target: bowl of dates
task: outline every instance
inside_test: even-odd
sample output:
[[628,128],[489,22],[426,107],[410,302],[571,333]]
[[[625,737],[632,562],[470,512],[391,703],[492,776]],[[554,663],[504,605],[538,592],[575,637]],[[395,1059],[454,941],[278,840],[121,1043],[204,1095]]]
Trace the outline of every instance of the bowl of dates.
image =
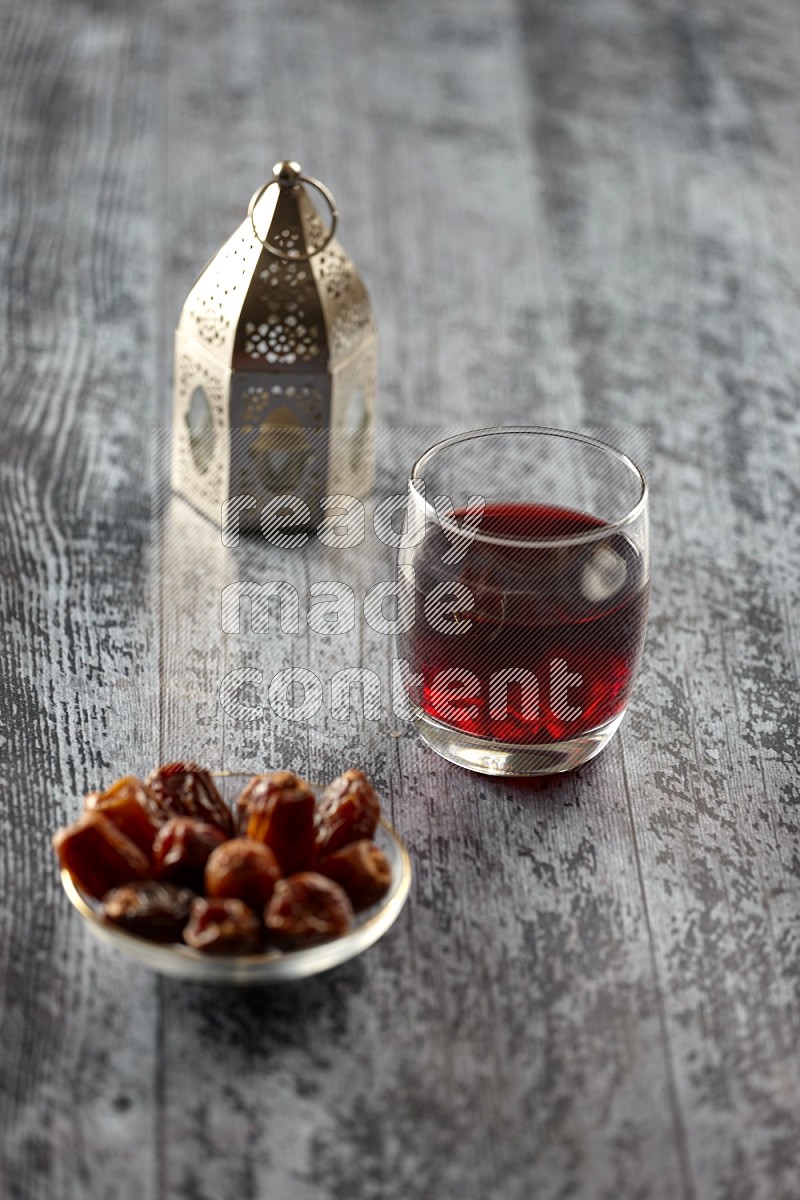
[[[284,769],[249,775],[227,772],[212,773],[188,761],[161,766],[144,779],[126,775],[103,791],[88,794],[79,820],[54,834],[53,843],[66,895],[95,935],[139,963],[157,972],[202,982],[253,985],[300,978],[327,970],[363,952],[388,930],[400,914],[410,889],[411,871],[407,850],[382,815],[378,796],[362,771],[351,768],[321,788]],[[222,793],[244,781],[228,803]]]

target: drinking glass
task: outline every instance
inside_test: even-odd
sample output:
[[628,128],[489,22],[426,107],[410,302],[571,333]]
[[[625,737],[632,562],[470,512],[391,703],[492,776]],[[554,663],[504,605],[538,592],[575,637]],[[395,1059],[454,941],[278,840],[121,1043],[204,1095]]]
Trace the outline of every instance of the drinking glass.
[[622,451],[582,433],[535,427],[499,427],[463,433],[431,447],[416,461],[409,479],[406,527],[398,554],[397,654],[413,724],[429,746],[454,763],[490,775],[535,776],[567,771],[591,760],[607,745],[622,721],[641,660],[649,596],[648,484],[642,470]]

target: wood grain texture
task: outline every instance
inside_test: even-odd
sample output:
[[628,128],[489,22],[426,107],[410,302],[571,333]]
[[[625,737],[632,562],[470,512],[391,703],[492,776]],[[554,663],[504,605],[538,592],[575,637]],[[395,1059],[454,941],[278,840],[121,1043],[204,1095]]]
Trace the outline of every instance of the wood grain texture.
[[151,245],[153,204],[154,29],[146,18],[132,23],[120,12],[96,13],[37,5],[6,8],[2,49],[2,203],[3,353],[2,577],[3,806],[0,863],[2,903],[2,1192],[9,1197],[153,1195],[155,1116],[152,1103],[158,1006],[152,983],[102,955],[66,913],[48,841],[51,830],[76,816],[82,790],[126,761],[139,770],[157,753],[157,697],[151,686],[156,664],[145,605],[149,535],[149,435],[141,414],[152,411],[155,376],[155,327],[149,310],[155,283]]
[[[800,597],[800,347],[798,342],[800,13],[789,0],[756,0],[745,7],[683,0],[406,0],[380,5],[360,0],[192,0],[137,5],[9,1],[0,58],[0,260],[6,285],[2,322],[2,759],[7,787],[0,823],[1,940],[0,1173],[10,1200],[251,1197],[260,1200],[486,1200],[796,1200],[800,1186],[800,793],[797,776]],[[541,791],[472,776],[435,759],[386,708],[378,721],[337,722],[326,702],[311,723],[233,721],[219,708],[219,681],[238,666],[262,670],[258,702],[277,669],[307,665],[322,677],[363,662],[388,683],[391,645],[361,621],[350,638],[221,633],[219,593],[233,579],[289,578],[304,597],[312,580],[346,578],[358,596],[394,568],[374,537],[357,553],[276,554],[255,543],[225,552],[215,529],[166,494],[159,473],[168,419],[172,329],[187,290],[279,156],[294,156],[335,190],[343,237],[373,293],[381,334],[379,493],[399,492],[412,457],[440,431],[511,421],[646,429],[653,489],[654,600],[645,665],[622,731],[598,763]],[[181,753],[232,769],[280,762],[320,778],[357,759],[372,772],[416,865],[412,898],[397,927],[365,957],[308,983],[246,994],[156,980],[92,943],[65,908],[47,840],[91,784]]]

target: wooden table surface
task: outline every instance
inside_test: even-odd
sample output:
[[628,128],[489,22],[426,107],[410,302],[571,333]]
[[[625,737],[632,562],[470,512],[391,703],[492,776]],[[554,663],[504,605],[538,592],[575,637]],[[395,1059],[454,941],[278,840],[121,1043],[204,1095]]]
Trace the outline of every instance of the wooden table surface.
[[[798,1200],[800,1188],[800,793],[797,774],[800,557],[800,139],[800,10],[794,0],[460,0],[331,0],[5,1],[0,46],[2,673],[0,1189],[7,1200],[410,1200]],[[622,731],[600,760],[546,791],[489,780],[440,762],[389,712],[376,721],[238,722],[220,710],[219,681],[242,663],[270,672],[306,651],[324,678],[354,657],[386,673],[390,644],[362,628],[347,642],[222,634],[213,598],[227,571],[217,532],[163,492],[157,469],[168,428],[173,327],[188,288],[280,156],[295,157],[336,192],[342,240],[367,279],[379,317],[381,418],[407,433],[403,451],[380,460],[379,481],[400,480],[431,431],[515,422],[620,429],[646,449],[652,480],[653,602],[644,666]],[[187,985],[140,971],[90,937],[60,891],[48,835],[77,815],[84,790],[180,753],[222,768],[282,763],[319,778],[354,760],[371,771],[414,858],[413,894],[396,927],[363,958],[307,982],[247,992]],[[318,571],[311,549],[294,570]],[[364,572],[392,569],[373,556]]]

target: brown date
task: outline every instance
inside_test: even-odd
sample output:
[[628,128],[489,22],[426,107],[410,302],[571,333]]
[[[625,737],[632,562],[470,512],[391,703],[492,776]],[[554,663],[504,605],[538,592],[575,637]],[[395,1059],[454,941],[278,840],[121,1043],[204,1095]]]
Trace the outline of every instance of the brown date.
[[170,816],[190,817],[216,826],[227,836],[234,836],[233,819],[229,810],[222,799],[208,771],[191,762],[174,762],[159,767],[148,776],[147,784]]
[[267,845],[274,853],[284,874],[288,875],[309,866],[313,857],[315,808],[314,795],[309,785],[291,772],[280,771],[258,776],[247,785],[238,803],[240,810],[246,814],[246,833],[249,838]]
[[306,871],[278,881],[273,896],[266,909],[264,916],[269,938],[277,944],[288,949],[300,948],[347,933],[353,914],[352,906],[345,892],[337,883],[317,873]]
[[176,817],[168,821],[159,831],[154,843],[153,858],[156,877],[191,889],[197,892],[202,892],[205,867],[211,853],[225,842],[225,835],[214,825],[184,817]]
[[391,882],[391,867],[383,851],[373,842],[367,839],[361,839],[344,847],[321,861],[316,868],[319,873],[337,882],[347,894],[355,911],[359,912],[377,902],[387,891]]
[[145,878],[149,870],[149,861],[143,851],[99,812],[87,812],[72,826],[58,831],[51,840],[61,866],[69,871],[76,885],[89,895],[98,899],[111,889],[122,884]]
[[206,863],[205,872],[205,892],[208,897],[239,899],[257,912],[261,912],[271,898],[276,882],[281,876],[280,866],[272,850],[266,845],[247,838],[236,838],[226,842],[215,849]]
[[213,899],[197,898],[192,902],[190,919],[183,932],[184,941],[191,947],[209,953],[234,954],[246,954],[256,952],[262,947],[263,931],[259,919],[251,909],[238,899]]
[[357,769],[349,769],[334,780],[323,792],[318,809],[316,823],[316,853],[318,862],[352,842],[362,839],[371,839],[375,832],[380,814],[380,804],[376,794],[363,772]]
[[154,795],[141,780],[133,776],[127,776],[115,781],[106,791],[91,793],[86,796],[84,803],[85,810],[99,812],[105,817],[124,835],[136,844],[148,857],[152,857],[153,842],[158,831],[168,818],[168,814]]
[[168,943],[180,940],[183,929],[188,921],[192,902],[195,897],[193,891],[167,883],[149,880],[116,887],[103,897],[103,912],[106,920],[129,932],[154,941]]

